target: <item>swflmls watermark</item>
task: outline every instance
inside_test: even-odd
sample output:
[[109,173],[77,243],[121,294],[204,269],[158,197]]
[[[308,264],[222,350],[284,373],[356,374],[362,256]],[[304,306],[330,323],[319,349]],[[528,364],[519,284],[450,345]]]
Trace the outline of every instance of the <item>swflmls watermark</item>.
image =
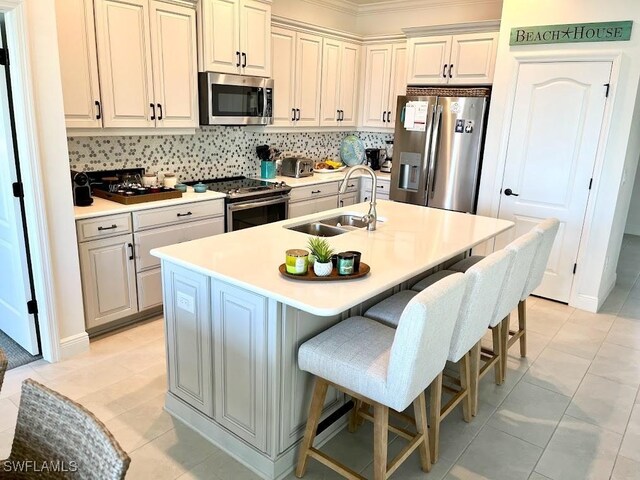
[[0,471],[8,473],[73,473],[78,471],[78,463],[73,461],[68,462],[60,461],[39,461],[27,460],[17,461],[5,460],[0,465]]

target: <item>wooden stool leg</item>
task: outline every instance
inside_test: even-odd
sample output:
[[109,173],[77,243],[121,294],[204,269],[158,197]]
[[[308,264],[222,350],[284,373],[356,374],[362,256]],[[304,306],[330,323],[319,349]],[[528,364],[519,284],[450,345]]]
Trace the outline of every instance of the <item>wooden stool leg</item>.
[[308,460],[308,453],[313,444],[316,434],[316,432],[328,387],[328,382],[316,376],[314,383],[314,387],[313,394],[309,410],[309,414],[302,443],[301,444],[295,475],[300,478],[305,474]]
[[526,339],[526,299],[519,302],[518,306],[518,310],[519,330],[522,332],[520,338],[520,353],[521,357],[525,358],[527,354]]
[[504,354],[502,348],[502,330],[504,327],[504,320],[501,322],[492,329],[493,345],[493,351],[494,355],[498,357],[498,361],[495,364],[494,368],[495,378],[495,383],[500,386],[503,382],[502,366],[504,358]]
[[427,426],[426,411],[426,401],[424,391],[413,402],[416,427],[417,434],[423,434],[423,439],[418,447],[419,451],[422,471],[429,472],[431,469],[431,460],[429,442],[429,435]]
[[478,404],[479,376],[480,368],[481,343],[479,341],[471,350],[469,355],[470,361],[470,375],[469,382],[470,388],[469,393],[471,400],[471,412],[472,416],[477,416]]
[[348,427],[348,432],[352,433],[356,432],[360,424],[360,419],[358,415],[358,412],[361,407],[363,402],[361,400],[353,399],[354,405],[353,409],[351,413],[349,422]]
[[441,418],[442,398],[442,387],[443,375],[442,372],[432,381],[430,388],[429,430],[429,444],[431,451],[431,459],[433,463],[437,462],[439,455],[439,439]]
[[508,357],[510,329],[510,314],[503,321],[503,323],[500,334],[501,350],[503,358],[501,359],[502,367],[501,365],[502,380],[502,384],[506,380]]
[[374,406],[374,480],[386,480],[387,466],[388,430],[388,420],[389,412],[388,407],[375,403]]
[[459,363],[460,375],[460,380],[462,391],[467,390],[462,401],[462,405],[463,417],[465,422],[470,422],[472,418],[472,400],[473,396],[471,390],[471,384],[470,380],[471,376],[470,367],[470,354],[468,351],[461,359]]

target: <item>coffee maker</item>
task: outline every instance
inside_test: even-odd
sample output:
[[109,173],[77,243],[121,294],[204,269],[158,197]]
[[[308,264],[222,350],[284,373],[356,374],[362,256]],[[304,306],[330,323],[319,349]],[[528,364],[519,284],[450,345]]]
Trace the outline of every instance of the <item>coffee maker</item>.
[[368,148],[364,151],[366,152],[367,164],[373,170],[380,170],[381,165],[385,159],[385,150],[378,148]]
[[93,202],[89,177],[86,173],[82,172],[71,171],[74,206],[90,206]]

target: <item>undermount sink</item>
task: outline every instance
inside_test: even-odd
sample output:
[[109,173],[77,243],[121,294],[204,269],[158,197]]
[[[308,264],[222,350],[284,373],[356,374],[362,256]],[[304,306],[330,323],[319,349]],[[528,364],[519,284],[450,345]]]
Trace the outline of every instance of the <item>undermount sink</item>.
[[334,226],[339,227],[348,227],[363,228],[367,226],[367,222],[363,221],[362,216],[356,215],[343,214],[343,215],[328,218],[319,220],[322,224]]
[[317,221],[313,222],[294,226],[286,227],[285,228],[307,234],[316,236],[325,237],[330,237],[334,236],[339,235],[348,231],[347,229],[339,228],[334,226],[326,225]]

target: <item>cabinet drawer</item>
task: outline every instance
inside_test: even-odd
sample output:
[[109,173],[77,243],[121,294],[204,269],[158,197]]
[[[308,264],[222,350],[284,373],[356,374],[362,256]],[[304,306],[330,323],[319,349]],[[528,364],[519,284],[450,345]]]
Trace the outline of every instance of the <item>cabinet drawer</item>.
[[123,234],[131,233],[131,215],[127,213],[128,214],[114,215],[83,220],[78,220],[76,224],[78,241],[81,242]]
[[[350,179],[348,183],[347,187],[344,193],[350,193],[357,192],[359,189],[360,183],[360,179]],[[339,182],[339,188],[341,187],[343,182]]]
[[[390,181],[387,179],[381,180],[383,179],[378,179],[377,184],[377,190],[378,194],[384,193],[388,194],[390,187]],[[372,187],[372,183],[370,178],[362,178],[361,181],[361,186],[363,191],[371,191]]]
[[150,230],[135,234],[136,252],[136,268],[138,272],[157,267],[161,264],[159,259],[149,254],[152,249],[215,235],[224,233],[224,220],[222,216],[217,218],[201,220],[201,221]]
[[184,204],[173,207],[168,207],[136,212],[133,213],[133,223],[135,232],[161,226],[187,222],[201,218],[224,215],[224,200],[213,200],[194,203]]
[[335,195],[338,193],[338,182],[330,182],[332,183],[317,184],[304,187],[297,187],[292,189],[290,195],[290,202],[293,202],[311,199],[311,198]]
[[162,295],[162,282],[161,271],[160,267],[155,269],[137,274],[138,307],[139,311],[141,311],[162,305],[163,300]]
[[[389,195],[388,191],[384,191],[378,190],[376,198],[376,200],[389,200]],[[362,196],[360,200],[362,202],[367,202],[371,200],[371,190],[364,190]]]

